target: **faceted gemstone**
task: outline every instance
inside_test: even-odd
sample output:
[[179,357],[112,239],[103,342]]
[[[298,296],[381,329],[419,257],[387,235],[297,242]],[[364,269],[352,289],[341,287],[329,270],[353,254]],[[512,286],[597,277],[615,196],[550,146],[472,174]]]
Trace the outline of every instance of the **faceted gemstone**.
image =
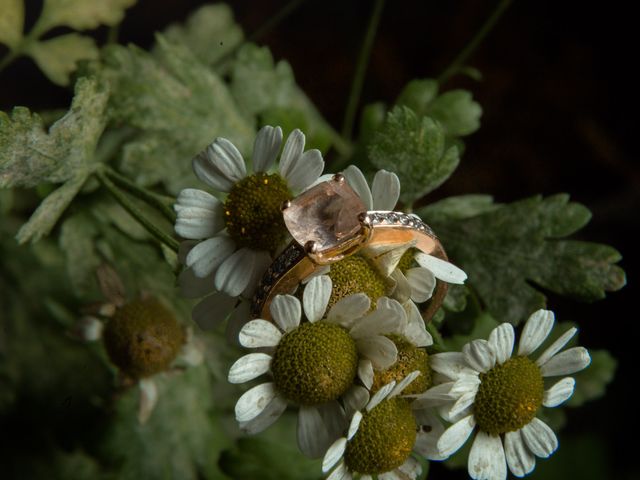
[[285,223],[290,233],[297,242],[304,246],[308,241],[314,241],[319,252],[337,246],[345,240],[355,236],[360,230],[359,214],[366,211],[364,204],[346,181],[332,181],[321,183],[305,192],[290,202],[290,206],[284,210],[283,214]]

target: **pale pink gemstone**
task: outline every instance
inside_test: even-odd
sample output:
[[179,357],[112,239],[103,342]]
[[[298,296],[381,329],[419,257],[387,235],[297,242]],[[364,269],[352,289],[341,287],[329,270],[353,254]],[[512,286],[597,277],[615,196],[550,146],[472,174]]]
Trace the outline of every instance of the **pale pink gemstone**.
[[344,241],[356,235],[360,230],[361,226],[358,218],[359,214],[366,211],[364,204],[346,181],[333,181],[321,183],[303,193],[291,201],[290,206],[284,210],[283,214],[285,223],[293,238],[303,246],[309,241],[314,241],[318,250],[321,251],[335,247]]

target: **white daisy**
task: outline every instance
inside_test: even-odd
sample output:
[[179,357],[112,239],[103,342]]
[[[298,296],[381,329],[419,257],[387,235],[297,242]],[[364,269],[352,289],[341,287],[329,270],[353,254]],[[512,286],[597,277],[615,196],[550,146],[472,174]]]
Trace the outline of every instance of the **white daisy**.
[[286,239],[287,235],[280,208],[281,204],[312,184],[322,173],[324,162],[318,149],[304,152],[305,135],[297,128],[289,135],[280,157],[277,172],[269,173],[277,157],[282,141],[282,130],[278,127],[265,126],[259,131],[256,138],[252,157],[253,173],[249,175],[243,156],[228,139],[218,138],[193,160],[193,169],[198,178],[218,192],[226,194],[224,202],[204,190],[184,189],[179,195],[175,208],[177,215],[175,230],[182,238],[200,241],[186,255],[186,264],[196,278],[212,277],[211,289],[224,292],[233,297],[241,295],[250,297],[259,279],[270,263],[273,255]]
[[360,478],[371,480],[374,475],[380,480],[415,479],[421,472],[420,463],[412,456],[412,452],[426,458],[437,460],[441,459],[435,447],[437,439],[443,431],[442,424],[430,408],[426,408],[427,402],[436,403],[434,395],[428,398],[424,397],[421,402],[400,395],[419,375],[420,371],[414,371],[397,383],[392,381],[381,388],[370,398],[367,390],[361,387],[354,387],[345,398],[346,410],[352,417],[346,436],[337,439],[326,452],[323,461],[322,468],[325,473],[333,469],[327,480],[351,480],[356,473]]
[[[385,368],[396,362],[397,350],[395,345],[386,335],[405,330],[403,308],[396,302],[382,305],[370,313],[370,300],[363,294],[352,295],[335,304],[324,318],[331,291],[331,279],[324,275],[311,280],[303,292],[302,306],[298,299],[290,295],[277,295],[269,307],[275,324],[262,319],[252,320],[243,327],[239,336],[240,343],[247,348],[260,348],[262,352],[248,354],[236,361],[229,371],[229,382],[243,383],[268,373],[273,380],[252,388],[242,395],[236,405],[235,412],[242,429],[250,433],[262,431],[276,421],[288,404],[299,405],[298,442],[302,452],[311,457],[320,456],[344,428],[344,412],[337,400],[352,386],[359,369],[360,362],[367,362],[378,368]],[[308,321],[301,324],[302,309]]]
[[439,452],[446,458],[457,451],[467,440],[473,431],[477,430],[468,459],[468,470],[471,477],[477,479],[501,480],[507,477],[507,466],[514,475],[521,477],[531,472],[535,466],[535,457],[548,458],[556,449],[559,443],[552,429],[535,415],[541,406],[556,407],[572,396],[575,380],[566,376],[546,390],[542,378],[567,375],[584,369],[590,362],[590,356],[584,347],[575,347],[559,352],[578,331],[573,327],[558,338],[534,361],[528,357],[547,339],[554,325],[554,315],[552,311],[540,310],[531,315],[525,325],[520,340],[517,355],[511,356],[514,345],[514,330],[510,324],[505,323],[494,329],[487,340],[475,340],[465,345],[461,353],[453,352],[439,354],[431,356],[431,368],[451,380],[439,388],[448,389],[455,402],[445,411],[453,423],[437,442]]

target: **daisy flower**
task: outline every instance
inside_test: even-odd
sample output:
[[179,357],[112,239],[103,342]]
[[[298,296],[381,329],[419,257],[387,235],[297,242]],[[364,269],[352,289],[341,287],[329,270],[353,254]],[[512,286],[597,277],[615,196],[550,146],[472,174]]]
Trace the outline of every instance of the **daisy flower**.
[[210,285],[232,297],[243,295],[250,297],[259,279],[270,263],[273,255],[287,238],[287,231],[282,218],[280,205],[315,182],[325,166],[319,150],[304,151],[305,135],[297,128],[289,136],[282,151],[277,171],[270,173],[282,145],[282,131],[280,127],[265,126],[257,133],[252,158],[253,173],[248,173],[245,161],[235,146],[228,139],[218,138],[193,160],[193,168],[197,177],[219,194],[224,194],[224,200],[198,189],[185,189],[179,194],[175,208],[177,215],[175,230],[179,236],[199,242],[187,253],[185,261],[195,278],[210,278],[214,281]]
[[441,459],[435,448],[437,438],[442,434],[443,427],[430,408],[425,408],[426,402],[420,403],[402,395],[421,374],[415,370],[398,382],[392,381],[382,387],[370,399],[367,391],[362,388],[352,390],[351,398],[347,398],[345,403],[354,409],[346,436],[337,439],[325,453],[322,466],[323,472],[334,471],[328,476],[328,480],[351,480],[355,475],[364,480],[371,480],[375,474],[379,480],[414,479],[421,473],[421,464],[412,456],[412,452],[429,459]]
[[[275,324],[262,319],[249,321],[240,331],[239,340],[242,345],[249,348],[260,348],[261,352],[245,355],[232,365],[228,378],[231,383],[243,383],[265,374],[272,377],[270,381],[258,385],[245,392],[238,401],[235,408],[236,417],[242,429],[249,433],[258,433],[274,423],[290,403],[299,406],[297,435],[300,448],[307,456],[319,457],[342,431],[345,425],[344,411],[337,400],[354,385],[361,361],[367,361],[377,368],[386,368],[397,360],[397,347],[386,335],[404,330],[402,308],[397,302],[388,308],[385,304],[370,312],[370,300],[363,294],[356,294],[342,300],[332,307],[324,319],[331,291],[331,279],[327,276],[320,276],[311,280],[304,291],[302,303],[292,295],[279,295],[274,298],[270,310]],[[300,322],[303,309],[308,322]]]
[[501,480],[507,477],[507,466],[514,475],[521,477],[535,469],[535,457],[548,458],[556,449],[559,443],[552,429],[536,416],[541,407],[557,407],[572,395],[575,383],[573,378],[566,376],[545,390],[544,378],[566,375],[580,371],[590,364],[590,356],[584,347],[575,347],[559,352],[578,331],[572,328],[559,337],[534,361],[529,357],[547,338],[554,326],[554,313],[546,310],[537,310],[526,322],[519,343],[517,355],[511,356],[514,345],[514,330],[511,324],[505,323],[495,328],[489,336],[489,340],[475,340],[463,346],[462,353],[452,352],[433,355],[431,365],[433,370],[452,380],[439,388],[448,388],[454,402],[446,413],[454,423],[446,430],[437,442],[438,451],[446,458],[457,451],[476,430],[468,461],[468,472],[473,479]]

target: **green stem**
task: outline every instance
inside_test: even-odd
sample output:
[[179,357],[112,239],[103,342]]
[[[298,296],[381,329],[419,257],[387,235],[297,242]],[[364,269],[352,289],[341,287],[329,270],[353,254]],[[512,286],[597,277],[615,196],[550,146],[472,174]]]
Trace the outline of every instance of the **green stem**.
[[124,176],[114,170],[110,167],[106,166],[103,172],[119,187],[155,208],[168,220],[173,224],[176,220],[176,214],[169,205],[175,203],[175,199],[168,197],[164,197],[139,186]]
[[101,183],[126,211],[133,217],[157,240],[177,253],[179,245],[179,242],[162,231],[147,218],[144,215],[116,186],[105,172],[100,169],[95,172],[98,179]]
[[472,39],[467,45],[454,59],[451,63],[440,75],[437,79],[438,83],[442,84],[462,69],[467,60],[482,42],[486,36],[493,28],[512,2],[512,0],[501,0],[495,9]]
[[0,72],[1,72],[10,64],[17,58],[21,55],[21,51],[18,49],[17,49],[10,51],[0,62]]
[[372,11],[360,54],[359,55],[354,76],[352,83],[342,129],[342,137],[350,140],[352,133],[356,114],[360,98],[366,72],[369,61],[372,48],[384,5],[384,0],[377,0]]

